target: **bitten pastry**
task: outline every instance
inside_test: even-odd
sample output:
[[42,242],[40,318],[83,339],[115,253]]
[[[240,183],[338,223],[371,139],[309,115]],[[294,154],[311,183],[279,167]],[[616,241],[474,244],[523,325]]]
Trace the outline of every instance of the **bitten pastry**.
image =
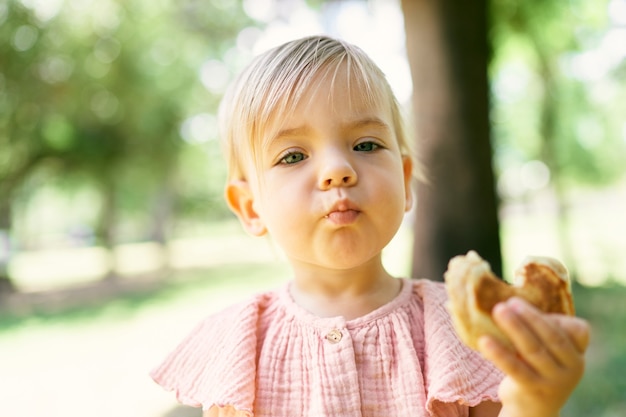
[[574,315],[574,309],[568,273],[564,265],[555,259],[546,257],[528,257],[517,270],[514,277],[514,284],[510,285],[493,274],[489,264],[474,251],[470,251],[465,255],[457,256],[451,259],[444,277],[449,299],[447,306],[452,318],[454,326],[461,340],[471,348],[477,349],[477,342],[480,336],[489,335],[497,339],[510,349],[514,349],[510,340],[504,335],[493,321],[491,315],[492,309],[496,304],[514,296],[521,297],[544,312]]

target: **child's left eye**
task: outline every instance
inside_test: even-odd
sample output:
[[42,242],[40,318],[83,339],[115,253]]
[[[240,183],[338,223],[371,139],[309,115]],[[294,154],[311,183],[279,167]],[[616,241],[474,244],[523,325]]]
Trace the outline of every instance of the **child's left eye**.
[[373,142],[367,142],[363,142],[358,144],[353,148],[355,151],[366,152],[371,152],[381,147],[377,144]]

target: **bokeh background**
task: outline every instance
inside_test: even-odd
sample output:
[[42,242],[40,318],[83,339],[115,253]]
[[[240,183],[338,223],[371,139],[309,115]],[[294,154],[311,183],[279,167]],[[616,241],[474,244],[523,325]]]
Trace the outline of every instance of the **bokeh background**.
[[[398,0],[311,1],[297,0],[1,0],[0,11],[0,416],[96,416],[171,417],[200,416],[198,410],[178,407],[173,395],[153,384],[146,373],[204,316],[257,291],[282,285],[290,277],[280,253],[270,240],[245,236],[221,199],[226,170],[216,132],[216,108],[229,81],[254,55],[289,39],[322,32],[339,36],[362,47],[382,67],[403,106],[410,107],[413,90],[405,45],[404,17]],[[489,67],[493,161],[497,183],[501,242],[505,279],[528,253],[564,258],[572,273],[578,314],[590,320],[594,328],[586,375],[566,407],[564,416],[626,416],[626,70],[626,0],[516,2],[508,0],[493,0],[488,10],[492,53]],[[411,268],[412,213],[384,255],[386,265],[396,275],[408,275]],[[547,105],[555,122],[549,138],[541,131]],[[547,141],[557,154],[545,155]]]

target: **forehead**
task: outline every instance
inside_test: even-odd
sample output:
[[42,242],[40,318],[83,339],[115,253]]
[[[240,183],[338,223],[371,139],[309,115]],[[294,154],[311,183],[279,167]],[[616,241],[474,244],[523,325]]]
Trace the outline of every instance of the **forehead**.
[[311,76],[306,84],[301,85],[297,92],[286,96],[281,111],[277,111],[269,118],[265,136],[266,140],[276,136],[279,132],[295,127],[315,109],[321,107],[334,119],[343,124],[355,127],[366,126],[391,127],[392,121],[390,99],[386,93],[384,86],[372,79],[365,79],[362,75],[350,70],[345,63],[338,67],[331,70],[321,71]]

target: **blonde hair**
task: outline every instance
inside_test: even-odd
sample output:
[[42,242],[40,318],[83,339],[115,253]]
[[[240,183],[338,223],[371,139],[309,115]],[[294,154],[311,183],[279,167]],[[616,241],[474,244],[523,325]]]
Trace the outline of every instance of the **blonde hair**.
[[398,102],[380,68],[359,48],[343,41],[326,36],[311,36],[285,43],[258,56],[246,67],[229,88],[224,97],[219,109],[220,135],[228,166],[228,180],[248,180],[248,166],[257,163],[260,152],[279,127],[279,123],[289,117],[301,98],[313,87],[315,80],[332,74],[333,83],[341,67],[345,69],[351,92],[357,92],[368,105],[389,105],[392,118],[393,127],[401,153],[410,156],[411,150],[406,135]]

